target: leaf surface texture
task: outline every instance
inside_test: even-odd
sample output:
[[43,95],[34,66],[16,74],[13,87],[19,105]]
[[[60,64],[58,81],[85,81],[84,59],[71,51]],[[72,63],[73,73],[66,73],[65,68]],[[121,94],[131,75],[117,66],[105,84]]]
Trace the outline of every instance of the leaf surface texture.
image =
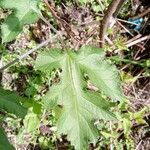
[[10,15],[6,18],[4,22],[1,26],[2,40],[4,42],[9,42],[15,39],[17,35],[21,32],[24,25],[26,24],[30,24],[36,22],[38,20],[39,12],[40,14],[38,7],[37,7],[39,0],[1,0],[0,3],[0,7],[7,9],[10,9],[12,11]]
[[27,112],[26,108],[25,108],[21,105],[19,101],[22,99],[20,96],[15,93],[8,90],[3,90],[5,89],[0,88],[0,110],[2,110],[15,115],[20,117],[24,117],[25,116]]
[[114,67],[108,62],[104,58],[104,53],[102,49],[88,46],[80,48],[79,52],[73,52],[68,49],[66,53],[58,50],[51,50],[48,52],[44,52],[38,56],[36,63],[36,68],[42,71],[46,72],[57,68],[61,68],[62,72],[60,76],[60,82],[57,84],[52,86],[49,91],[44,98],[44,103],[47,108],[53,108],[57,105],[61,106],[61,113],[59,116],[57,123],[58,133],[61,134],[66,134],[72,145],[74,145],[76,150],[82,150],[87,149],[88,142],[93,142],[95,143],[98,137],[98,132],[93,122],[98,119],[109,120],[115,119],[114,114],[110,112],[110,106],[109,102],[102,98],[101,93],[92,91],[86,89],[87,84],[84,78],[84,74],[87,74],[94,85],[98,87],[101,92],[105,93],[105,95],[115,100],[120,100],[123,98],[120,86],[118,77],[118,73],[115,67]]

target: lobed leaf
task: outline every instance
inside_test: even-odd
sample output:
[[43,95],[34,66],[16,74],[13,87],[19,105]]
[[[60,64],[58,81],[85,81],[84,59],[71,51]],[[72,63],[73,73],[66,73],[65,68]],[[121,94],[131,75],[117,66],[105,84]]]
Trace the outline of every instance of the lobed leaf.
[[120,100],[123,98],[119,82],[118,75],[116,68],[109,64],[104,58],[105,53],[101,49],[87,46],[82,48],[76,53],[68,50],[66,54],[60,55],[56,55],[57,51],[55,53],[51,51],[47,53],[40,54],[37,59],[36,66],[39,70],[45,71],[50,70],[56,67],[62,67],[61,81],[55,86],[54,84],[44,98],[45,103],[47,108],[52,108],[57,105],[61,106],[61,113],[59,116],[57,124],[58,134],[66,134],[72,145],[74,145],[76,150],[82,150],[86,149],[89,142],[95,142],[98,137],[98,131],[94,125],[94,121],[98,119],[108,120],[112,120],[116,119],[113,113],[110,112],[110,105],[108,101],[104,100],[98,92],[94,92],[86,90],[86,83],[84,79],[84,74],[87,73],[91,81],[102,91],[109,97],[115,100]]
[[[82,72],[87,73],[92,83],[102,91],[107,96],[111,98],[115,101],[119,101],[123,99],[123,97],[121,89],[121,83],[120,83],[117,69],[107,61],[104,58],[104,53],[102,50],[102,49],[92,47],[92,48],[86,46],[82,48],[82,53],[84,53],[84,59],[81,59],[80,56],[78,62],[80,65],[80,70],[81,68]],[[87,53],[90,53],[90,55],[87,55]],[[100,52],[98,53],[97,51],[99,50]]]
[[52,71],[54,69],[61,67],[62,63],[61,65],[61,61],[63,58],[63,53],[58,49],[53,49],[50,51],[41,53],[38,57],[36,62],[35,67],[40,70],[46,72]]

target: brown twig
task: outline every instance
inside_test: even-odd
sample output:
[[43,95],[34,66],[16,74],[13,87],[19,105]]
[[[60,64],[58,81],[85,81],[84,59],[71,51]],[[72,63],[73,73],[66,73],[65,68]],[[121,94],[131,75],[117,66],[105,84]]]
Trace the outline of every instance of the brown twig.
[[[125,44],[126,47],[128,48],[137,44],[146,40],[149,40],[150,39],[150,35],[146,35],[146,36],[139,38],[135,40],[133,40],[134,38],[131,40],[132,39],[129,40],[130,42],[127,41]],[[113,49],[117,52],[121,50],[119,49],[114,49],[114,45],[112,48]]]
[[51,4],[47,1],[49,0],[44,0],[45,3],[49,10],[55,18],[55,19],[59,21],[64,28],[67,33],[67,36],[68,34],[69,38],[73,38],[77,40],[79,40],[75,38],[75,33],[73,32],[71,27],[67,21],[65,19],[67,18],[64,19],[63,15],[51,6]]
[[130,43],[140,38],[141,38],[142,35],[140,34],[137,35],[127,41],[126,44]]
[[100,47],[103,47],[104,45],[105,38],[106,32],[110,22],[111,22],[111,19],[115,19],[120,10],[122,6],[125,1],[126,0],[113,0],[108,7],[108,9],[106,11],[102,21],[100,25],[100,32],[99,36],[100,40]]
[[[136,44],[144,41],[150,39],[150,35],[149,35],[142,37],[131,42],[125,45],[128,47],[130,47]],[[128,42],[128,41],[127,40],[127,42]]]
[[121,23],[117,20],[118,25],[122,28],[133,37],[134,35],[123,25],[121,24],[123,23]]
[[133,20],[144,17],[146,15],[149,13],[150,13],[150,8],[147,9],[141,13],[136,16],[132,17]]

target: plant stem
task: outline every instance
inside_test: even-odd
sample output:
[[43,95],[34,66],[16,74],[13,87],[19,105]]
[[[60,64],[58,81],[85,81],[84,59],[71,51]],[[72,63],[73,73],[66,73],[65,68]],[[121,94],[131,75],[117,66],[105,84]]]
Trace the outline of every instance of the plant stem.
[[141,13],[136,16],[132,17],[133,20],[138,19],[143,17],[149,13],[150,13],[150,8],[149,8],[145,10]]
[[126,0],[113,0],[108,7],[108,9],[106,11],[102,21],[100,24],[100,32],[99,36],[100,40],[100,47],[103,47],[104,45],[106,33],[109,25],[110,22],[111,24],[111,20],[116,18],[122,6],[125,1]]
[[14,60],[10,62],[4,66],[0,68],[0,72],[4,72],[3,71],[17,62],[25,58],[30,54],[39,49],[46,45],[50,42],[51,42],[51,40],[56,38],[58,35],[54,35],[56,36],[52,37],[52,39],[50,38],[46,40],[40,44],[36,47],[30,50],[24,54]]
[[146,40],[149,40],[150,39],[150,35],[145,35],[147,36],[142,37],[131,42],[126,44],[127,47],[130,47],[137,44],[138,43],[142,42]]

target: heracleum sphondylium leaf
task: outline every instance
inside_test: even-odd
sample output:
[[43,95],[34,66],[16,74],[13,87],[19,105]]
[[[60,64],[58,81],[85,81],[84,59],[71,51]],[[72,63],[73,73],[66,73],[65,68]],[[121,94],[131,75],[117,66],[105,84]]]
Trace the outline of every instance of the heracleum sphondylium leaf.
[[109,64],[104,58],[104,53],[101,49],[87,46],[82,48],[76,53],[69,50],[63,53],[57,50],[50,50],[49,52],[45,52],[39,55],[36,62],[36,68],[42,71],[48,71],[58,67],[62,69],[61,77],[60,81],[57,85],[53,85],[48,92],[44,98],[45,105],[47,108],[51,108],[57,105],[62,105],[61,111],[62,110],[57,123],[58,131],[59,134],[67,134],[68,140],[70,140],[72,145],[74,145],[76,150],[82,150],[87,149],[88,142],[95,142],[98,136],[97,128],[94,125],[94,120],[98,119],[102,119],[107,120],[115,119],[115,116],[109,111],[110,109],[109,102],[103,99],[99,93],[86,90],[86,83],[84,79],[84,73],[88,74],[89,77],[93,84],[97,86],[105,95],[115,100],[120,100],[123,98],[118,78],[118,74],[116,68]]
[[40,0],[1,0],[0,3],[0,7],[13,10],[12,11],[12,13],[7,17],[2,25],[1,24],[2,40],[4,42],[8,42],[14,40],[18,34],[22,31],[23,25],[33,23],[37,21],[38,19],[39,14],[39,10],[37,6],[39,1]]

